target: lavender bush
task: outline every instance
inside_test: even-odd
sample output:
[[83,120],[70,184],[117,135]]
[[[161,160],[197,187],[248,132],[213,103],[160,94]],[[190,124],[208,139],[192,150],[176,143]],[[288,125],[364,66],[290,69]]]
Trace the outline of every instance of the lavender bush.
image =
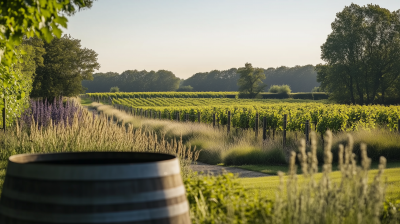
[[22,114],[20,120],[21,126],[26,127],[30,127],[33,122],[37,123],[38,127],[46,127],[52,123],[55,125],[62,123],[65,125],[72,125],[73,119],[76,114],[79,120],[82,116],[82,110],[75,101],[68,100],[64,103],[62,98],[55,98],[52,103],[48,102],[47,99],[43,100],[38,100],[30,99],[30,107],[25,110]]

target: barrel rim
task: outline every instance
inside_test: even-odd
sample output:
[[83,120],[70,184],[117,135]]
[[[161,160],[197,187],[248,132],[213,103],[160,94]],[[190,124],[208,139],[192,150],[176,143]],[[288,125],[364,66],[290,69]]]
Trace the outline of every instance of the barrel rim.
[[[148,152],[132,152],[110,151],[105,152],[101,151],[88,151],[86,152],[68,152],[46,153],[28,153],[13,155],[8,158],[8,162],[14,163],[19,165],[28,164],[32,165],[35,164],[39,164],[44,165],[40,162],[63,161],[81,160],[88,159],[93,159],[93,156],[96,156],[100,158],[105,160],[110,159],[110,156],[115,158],[118,157],[127,161],[118,165],[139,164],[145,164],[157,162],[164,162],[171,161],[177,158],[176,156],[169,154],[164,153]],[[166,158],[156,159],[153,161],[134,162],[130,162],[125,158],[134,155],[146,156],[155,155],[159,157],[164,157]],[[103,166],[115,165],[117,164],[110,163],[108,164],[96,164]],[[87,166],[90,164],[78,164],[81,166]],[[52,166],[56,165],[56,163],[51,163]],[[75,156],[77,158],[71,158]]]
[[[62,153],[40,154],[22,154],[13,156],[9,158],[6,175],[17,177],[44,180],[84,180],[88,181],[97,180],[117,180],[136,179],[162,177],[171,175],[180,174],[180,167],[178,157],[172,155],[159,153],[127,152],[76,152],[72,153]],[[151,156],[155,155],[170,159],[161,161],[128,163],[108,163],[104,164],[98,161],[95,163],[86,164],[70,162],[66,163],[58,162],[55,160],[48,162],[30,162],[30,160],[20,163],[27,159],[44,158],[51,159],[53,156],[72,157],[74,160],[76,155],[84,155],[89,161],[96,154],[105,157],[110,156],[111,158],[116,157],[120,158],[126,155],[134,156],[140,155]]]

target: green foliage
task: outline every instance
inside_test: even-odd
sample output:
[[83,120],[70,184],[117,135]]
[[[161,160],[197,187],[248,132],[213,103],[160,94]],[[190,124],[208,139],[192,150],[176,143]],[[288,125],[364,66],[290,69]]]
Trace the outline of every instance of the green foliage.
[[[263,69],[266,77],[262,82],[274,85],[285,83],[292,87],[293,92],[303,92],[308,91],[315,86],[318,85],[316,78],[317,74],[313,65],[307,65],[301,66],[288,67],[284,66],[273,68]],[[240,75],[235,67],[227,70],[213,70],[209,72],[201,72],[193,75],[184,81],[184,85],[191,85],[197,91],[237,91],[238,89],[237,83]]]
[[274,93],[283,94],[289,95],[291,92],[290,86],[286,85],[272,85],[269,90],[270,93]]
[[274,147],[270,147],[269,150],[263,150],[259,147],[243,146],[239,145],[238,147],[232,149],[224,154],[223,158],[223,162],[225,166],[230,166],[234,165],[235,166],[251,164],[285,164],[286,162],[285,155],[280,144]]
[[[36,66],[40,66],[41,51],[37,48],[33,50],[27,46],[18,48],[16,47],[23,42],[24,37],[37,37],[50,42],[55,36],[60,38],[61,34],[60,26],[67,28],[67,20],[62,13],[72,14],[79,9],[91,6],[93,0],[60,0],[45,0],[37,1],[14,0],[12,1],[0,1],[0,25],[2,29],[0,33],[0,57],[1,61],[0,70],[0,84],[1,98],[6,99],[7,103],[7,124],[9,125],[13,123],[16,117],[18,117],[26,105],[32,83],[31,77],[34,66],[31,62],[32,57],[37,63]],[[31,55],[34,50],[35,56]],[[3,103],[1,107],[5,107]]]
[[259,68],[253,68],[251,64],[246,62],[245,67],[241,68],[239,68],[237,72],[241,75],[238,81],[239,91],[239,96],[245,98],[256,98],[256,97],[260,92],[264,90],[267,85],[263,84],[262,80],[266,78],[263,69]]
[[189,92],[193,91],[193,87],[189,85],[185,86],[183,86],[176,90],[179,92]]
[[166,70],[152,71],[148,72],[144,70],[143,71],[133,70],[126,70],[120,74],[112,72],[104,73],[97,73],[93,75],[93,80],[89,81],[83,81],[82,85],[88,88],[88,92],[108,92],[111,86],[118,86],[122,92],[139,92],[144,91],[148,92],[165,91],[176,91],[179,87],[180,79],[171,72]]
[[[161,118],[173,120],[176,119],[175,114],[179,112],[183,121],[185,114],[190,114],[190,121],[198,121],[197,112],[201,113],[201,122],[206,123],[212,123],[212,114],[216,114],[218,124],[227,125],[228,110],[231,112],[231,127],[244,128],[254,127],[256,114],[258,113],[260,118],[266,117],[268,128],[275,130],[283,130],[283,115],[288,114],[287,131],[305,131],[305,121],[309,120],[316,125],[318,133],[325,133],[328,129],[337,132],[344,131],[367,130],[373,129],[378,126],[382,126],[387,128],[391,131],[398,131],[398,119],[400,119],[400,106],[392,106],[388,107],[379,105],[369,106],[342,105],[336,104],[310,103],[273,103],[265,104],[265,100],[235,99],[228,98],[218,99],[153,98],[151,99],[143,98],[117,98],[113,95],[109,94],[113,99],[114,104],[124,105],[133,108],[140,108],[144,110],[151,110],[157,113],[161,112]],[[90,94],[90,96],[108,96],[105,94]],[[262,119],[259,119],[260,125]]]
[[231,224],[242,223],[265,223],[271,220],[272,208],[272,201],[266,198],[260,198],[256,195],[249,195],[232,174],[224,174],[219,176],[209,176],[201,175],[185,179],[184,183],[190,207],[190,213],[193,224],[204,224],[208,223],[216,224],[233,223]]
[[316,66],[317,75],[317,79],[321,84],[321,88],[331,93],[331,98],[341,103],[364,104],[378,103],[383,104],[387,103],[386,99],[390,97],[392,101],[396,99],[400,101],[399,89],[400,83],[400,39],[400,11],[393,12],[375,5],[360,6],[356,4],[351,4],[338,13],[335,20],[332,24],[332,33],[328,35],[326,42],[321,47],[321,58],[327,63],[324,65],[320,64]]
[[310,91],[313,92],[324,92],[322,91],[321,91],[321,87],[315,87]]
[[119,92],[119,88],[116,86],[110,88],[110,92],[115,93],[115,92]]
[[[93,78],[92,73],[101,66],[97,61],[97,53],[92,50],[85,48],[81,46],[80,40],[72,38],[71,36],[64,35],[63,37],[54,39],[49,43],[44,43],[44,48],[46,52],[44,56],[44,66],[39,66],[36,70],[36,74],[31,95],[33,97],[40,97],[52,99],[61,96],[76,96],[83,92],[84,92],[81,82],[83,80],[89,80]],[[30,40],[26,43],[39,42],[41,40]]]

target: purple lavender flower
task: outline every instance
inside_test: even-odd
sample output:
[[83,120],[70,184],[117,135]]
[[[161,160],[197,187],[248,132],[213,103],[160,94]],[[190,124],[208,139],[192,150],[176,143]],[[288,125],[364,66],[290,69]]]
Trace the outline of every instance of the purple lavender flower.
[[30,127],[33,122],[37,123],[39,127],[47,126],[51,124],[51,122],[56,125],[62,123],[65,125],[72,125],[75,114],[78,118],[78,120],[82,119],[83,111],[74,103],[68,100],[64,105],[62,97],[58,98],[56,97],[52,103],[48,102],[47,99],[43,100],[30,100],[30,105],[21,115],[20,123],[22,127]]

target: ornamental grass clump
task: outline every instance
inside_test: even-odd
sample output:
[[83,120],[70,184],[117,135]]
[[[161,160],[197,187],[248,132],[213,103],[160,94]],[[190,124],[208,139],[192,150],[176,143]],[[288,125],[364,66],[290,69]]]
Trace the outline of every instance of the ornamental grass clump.
[[363,143],[360,148],[361,152],[361,167],[357,166],[355,155],[353,152],[353,140],[350,134],[346,146],[339,145],[338,165],[341,173],[341,180],[336,182],[330,177],[332,169],[332,155],[331,151],[332,141],[332,134],[329,130],[324,137],[324,162],[322,174],[318,174],[317,146],[315,133],[312,133],[311,150],[306,152],[305,140],[302,140],[299,149],[298,159],[300,163],[303,174],[300,179],[296,174],[296,153],[292,152],[289,164],[289,172],[285,185],[283,174],[279,173],[281,181],[280,187],[275,200],[272,223],[308,223],[306,224],[329,223],[335,224],[338,223],[366,223],[381,223],[381,218],[385,196],[385,185],[381,179],[387,160],[383,157],[380,158],[379,172],[372,181],[368,181],[368,171],[372,160],[367,157],[367,146]]
[[82,114],[75,113],[70,120],[67,116],[66,122],[50,122],[48,126],[40,125],[38,122],[32,121],[30,127],[21,128],[20,124],[17,123],[15,127],[4,132],[0,132],[0,145],[1,149],[0,156],[0,162],[5,162],[12,155],[26,153],[45,153],[68,152],[112,151],[150,152],[165,153],[175,155],[180,158],[182,172],[184,176],[190,173],[190,163],[197,160],[199,152],[194,148],[189,145],[184,145],[181,139],[167,139],[158,136],[153,132],[133,129],[132,125],[119,125],[114,122],[108,117],[101,115],[95,116],[86,110],[82,110]]

